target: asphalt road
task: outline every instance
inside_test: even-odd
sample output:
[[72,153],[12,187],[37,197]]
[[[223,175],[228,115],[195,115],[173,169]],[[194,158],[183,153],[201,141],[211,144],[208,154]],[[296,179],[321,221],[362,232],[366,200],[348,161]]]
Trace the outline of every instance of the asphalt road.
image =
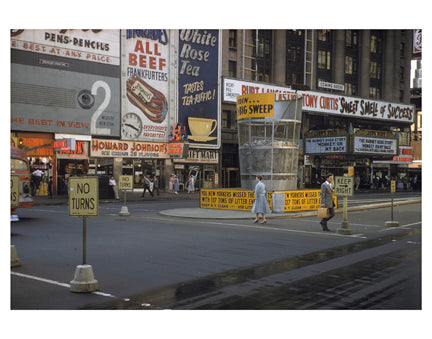
[[[303,263],[293,265],[309,267],[320,262],[323,257],[328,271],[333,268],[327,252],[337,248],[343,249],[340,256],[345,257],[353,251],[366,254],[367,250],[353,250],[351,246],[383,237],[391,244],[393,235],[401,234],[401,241],[411,248],[416,244],[415,252],[420,254],[421,204],[400,205],[395,208],[394,215],[401,225],[398,229],[383,226],[390,216],[389,208],[383,208],[349,213],[349,220],[353,235],[345,236],[333,232],[327,233],[321,232],[317,218],[274,219],[266,225],[251,224],[251,220],[224,220],[176,218],[159,215],[159,211],[174,208],[189,208],[198,206],[198,200],[181,201],[149,201],[127,203],[131,217],[118,217],[122,203],[100,204],[99,217],[88,218],[87,229],[87,263],[91,264],[100,289],[93,293],[73,293],[68,289],[77,265],[82,264],[82,218],[68,216],[67,206],[37,206],[19,211],[21,220],[12,226],[11,244],[15,245],[22,265],[11,269],[11,309],[39,309],[56,310],[90,308],[119,308],[146,309],[205,308],[202,304],[179,305],[178,301],[214,292],[220,288],[241,288],[242,284],[256,280],[261,287],[260,279],[270,279],[275,275],[293,272],[287,261],[296,260]],[[245,308],[240,304],[227,305],[219,302],[207,304],[206,308]],[[341,226],[342,215],[338,213],[328,226],[334,230]],[[265,309],[269,307],[255,298],[255,306],[247,303],[247,309]],[[283,309],[293,309],[291,302],[272,304],[270,308]],[[160,293],[166,295],[166,291],[176,291],[174,300],[160,300]],[[393,308],[421,308],[418,301],[415,305],[399,305]],[[415,241],[404,238],[415,230]],[[151,300],[142,300],[143,295],[151,296]],[[270,291],[278,286],[269,283]],[[375,260],[366,256],[364,260]],[[316,308],[327,307],[320,304]],[[348,304],[347,308],[356,308]]]

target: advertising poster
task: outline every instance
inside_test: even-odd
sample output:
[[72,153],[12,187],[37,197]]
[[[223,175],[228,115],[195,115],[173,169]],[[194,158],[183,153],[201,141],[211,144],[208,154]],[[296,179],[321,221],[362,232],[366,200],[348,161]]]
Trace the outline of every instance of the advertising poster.
[[213,148],[219,148],[220,132],[218,106],[219,44],[219,30],[183,29],[179,31],[178,90],[178,122],[182,127],[186,127],[189,142],[196,147]]
[[59,30],[25,29],[23,30],[11,30],[11,129],[21,131],[56,132],[89,135],[101,135],[115,137],[120,135],[120,30],[64,29]]
[[122,105],[121,138],[125,140],[152,141],[167,142],[168,136],[169,69],[169,30],[126,29],[122,31],[122,49],[123,53],[122,68]]

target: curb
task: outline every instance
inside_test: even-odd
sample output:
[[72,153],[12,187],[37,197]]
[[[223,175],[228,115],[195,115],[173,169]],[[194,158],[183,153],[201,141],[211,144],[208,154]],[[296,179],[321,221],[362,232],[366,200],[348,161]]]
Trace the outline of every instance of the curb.
[[[200,219],[229,219],[246,220],[251,219],[255,216],[251,212],[245,211],[237,211],[218,209],[212,209],[190,208],[188,209],[174,209],[159,211],[159,214],[170,217]],[[267,219],[286,219],[316,216],[317,211],[307,211],[303,212],[291,212],[291,214],[273,215],[272,214],[266,215]],[[382,203],[378,204],[357,206],[348,208],[348,212],[353,211],[357,211],[381,208],[391,207],[391,202],[387,203]],[[397,202],[393,202],[393,206],[421,203],[422,199],[417,199],[415,200]],[[188,214],[187,211],[196,210],[199,209],[208,211],[207,215],[192,213]],[[343,209],[336,209],[334,213],[343,213]],[[238,216],[231,214],[228,212],[233,212],[238,214]],[[251,214],[246,217],[245,213]],[[220,215],[215,215],[216,213],[220,213]],[[215,211],[215,214],[210,212]]]

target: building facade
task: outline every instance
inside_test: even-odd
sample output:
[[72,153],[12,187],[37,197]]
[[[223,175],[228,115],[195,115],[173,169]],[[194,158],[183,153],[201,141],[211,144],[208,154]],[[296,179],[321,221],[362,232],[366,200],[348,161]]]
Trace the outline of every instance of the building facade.
[[208,30],[204,29],[158,30],[40,30],[11,30],[11,138],[29,157],[33,168],[40,168],[46,172],[46,182],[52,177],[54,194],[66,194],[68,178],[75,175],[100,175],[101,194],[108,194],[108,176],[133,175],[135,188],[143,187],[143,176],[158,176],[162,189],[168,190],[170,175],[177,175],[181,188],[186,187],[189,175],[195,175],[197,188],[240,187],[238,140],[235,99],[237,95],[258,92],[275,92],[277,100],[285,100],[299,94],[303,95],[303,107],[298,187],[315,187],[326,172],[331,171],[338,175],[353,166],[364,187],[370,187],[376,177],[407,176],[410,168],[404,165],[412,161],[411,129],[418,116],[413,116],[414,105],[410,104],[410,64],[414,39],[412,30]]
[[410,104],[410,65],[413,54],[413,30],[223,30],[222,73],[224,77],[222,111],[222,154],[221,175],[224,187],[238,187],[238,166],[236,154],[236,142],[235,101],[231,100],[235,95],[237,88],[237,94],[272,91],[283,100],[296,93],[303,95],[302,144],[299,167],[298,187],[317,187],[326,171],[340,176],[350,167],[354,167],[355,173],[361,180],[360,187],[376,187],[389,178],[402,178],[409,175],[408,163],[412,162],[411,127],[414,122],[415,107]]

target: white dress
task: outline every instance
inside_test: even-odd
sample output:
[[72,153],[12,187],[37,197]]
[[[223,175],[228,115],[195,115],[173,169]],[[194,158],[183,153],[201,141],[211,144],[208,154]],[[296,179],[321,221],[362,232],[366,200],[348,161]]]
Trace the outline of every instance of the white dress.
[[252,208],[252,212],[255,213],[262,213],[267,214],[271,212],[266,198],[266,191],[264,183],[260,182],[258,182],[255,188],[255,201]]

